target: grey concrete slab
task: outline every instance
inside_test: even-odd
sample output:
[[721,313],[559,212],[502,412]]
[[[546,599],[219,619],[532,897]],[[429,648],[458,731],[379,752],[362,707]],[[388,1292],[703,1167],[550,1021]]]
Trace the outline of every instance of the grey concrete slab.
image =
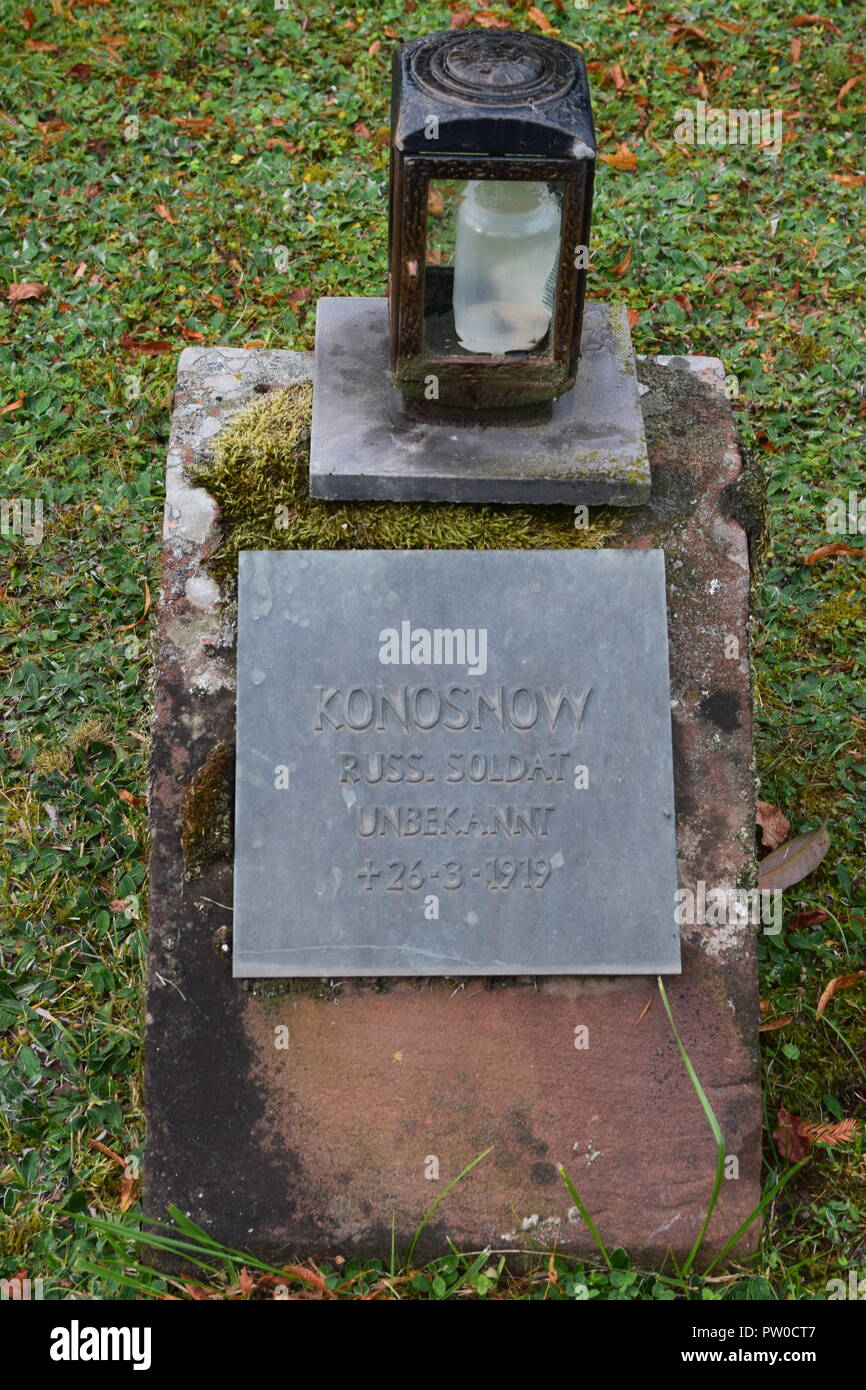
[[628,316],[624,306],[591,300],[586,305],[576,386],[552,405],[548,419],[524,425],[423,423],[408,417],[388,371],[388,315],[386,299],[323,298],[318,302],[310,474],[311,495],[331,499],[567,504],[641,505],[650,499],[651,479]]
[[674,916],[677,880],[664,563],[662,551],[243,552],[239,572],[234,951],[235,976],[632,974],[680,971],[679,935]]

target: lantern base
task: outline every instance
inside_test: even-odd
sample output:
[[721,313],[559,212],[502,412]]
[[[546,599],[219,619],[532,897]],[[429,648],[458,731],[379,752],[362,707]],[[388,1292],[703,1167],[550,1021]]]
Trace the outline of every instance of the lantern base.
[[462,503],[642,505],[650,498],[651,479],[628,316],[625,307],[592,300],[586,304],[576,385],[541,413],[503,411],[504,418],[455,422],[409,414],[392,382],[388,361],[388,307],[385,298],[325,298],[318,301],[310,471],[310,495],[325,499],[418,501],[449,501]]

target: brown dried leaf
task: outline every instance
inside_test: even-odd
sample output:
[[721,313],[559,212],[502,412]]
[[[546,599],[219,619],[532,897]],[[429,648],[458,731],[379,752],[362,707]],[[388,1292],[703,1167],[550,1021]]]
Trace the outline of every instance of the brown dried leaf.
[[636,154],[628,148],[627,143],[621,143],[614,154],[602,154],[598,157],[604,162],[621,171],[633,171],[637,166],[638,162]]
[[555,32],[554,26],[539,8],[533,6],[527,10],[527,17],[539,28],[545,32]]
[[835,1123],[823,1123],[811,1125],[801,1124],[802,1135],[813,1143],[820,1143],[832,1146],[843,1145],[852,1141],[859,1132],[859,1126],[853,1118],[849,1118]]
[[798,1163],[809,1155],[811,1145],[807,1136],[802,1133],[803,1120],[780,1107],[777,1120],[778,1128],[773,1131],[773,1136],[782,1157],[790,1163]]
[[611,274],[617,278],[622,278],[628,271],[632,257],[632,249],[629,247],[623,260],[612,269]]
[[177,220],[170,211],[164,204],[160,203],[155,206],[155,211],[157,215],[167,222],[172,224],[176,224]]
[[497,14],[490,10],[479,10],[475,12],[474,19],[475,23],[480,27],[487,29],[511,29],[511,21],[507,18]]
[[26,39],[24,47],[29,51],[53,53],[60,53],[60,48],[58,44],[46,41]]
[[800,61],[802,46],[802,42],[800,38],[795,36],[790,39],[790,48],[792,63],[796,64]]
[[473,16],[469,9],[452,11],[449,26],[452,29],[460,29],[464,28],[472,22]]
[[841,32],[830,18],[816,14],[804,14],[789,18],[789,25],[800,27],[818,25],[837,34]]
[[761,842],[764,847],[774,849],[784,842],[790,832],[790,822],[778,808],[763,801],[757,801],[756,822],[762,833]]
[[759,1027],[759,1032],[774,1031],[786,1026],[793,1020],[794,1014],[789,1014],[765,1023],[761,1023]]
[[834,542],[820,547],[811,553],[803,562],[807,565],[811,565],[820,559],[842,554],[847,555],[866,556],[866,550],[856,548],[842,542]]
[[0,410],[0,416],[16,411],[23,405],[25,398],[24,394],[21,394],[18,399],[3,406]]
[[143,613],[135,622],[127,625],[122,626],[116,630],[120,632],[132,629],[145,619],[151,607],[151,596],[148,582],[145,578],[144,582],[145,596]]
[[122,334],[119,345],[128,351],[145,355],[157,355],[174,351],[174,345],[171,341],[161,340],[143,341],[134,339],[128,334]]
[[173,122],[179,125],[182,130],[187,133],[193,135],[198,135],[203,133],[213,125],[216,118],[212,116],[198,118],[186,117],[176,117],[172,118]]
[[37,299],[47,292],[47,286],[40,284],[24,282],[10,284],[6,296],[8,302],[15,303],[33,299]]
[[830,1000],[836,993],[849,987],[854,984],[860,979],[866,977],[866,970],[860,970],[850,975],[834,977],[823,990],[816,1009],[816,1017],[821,1016]]
[[827,854],[831,843],[829,833],[824,825],[817,829],[797,836],[778,847],[759,862],[759,888],[763,891],[788,888],[799,882],[815,869]]
[[829,177],[835,182],[841,186],[851,188],[860,187],[866,185],[866,174],[855,174],[848,173],[844,174],[829,174]]
[[859,73],[846,81],[839,90],[836,101],[836,109],[841,111],[844,98],[851,89],[859,82],[863,79],[864,73]]
[[28,33],[31,30],[35,22],[35,15],[33,9],[28,7],[23,12],[19,18],[22,26]]
[[790,917],[788,925],[795,930],[800,930],[821,924],[830,919],[830,914],[822,909],[812,909],[795,914]]

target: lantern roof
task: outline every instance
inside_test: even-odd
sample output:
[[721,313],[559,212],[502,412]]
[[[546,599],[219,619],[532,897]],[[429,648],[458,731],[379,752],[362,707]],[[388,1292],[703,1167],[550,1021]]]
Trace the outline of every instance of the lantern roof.
[[562,41],[516,31],[455,31],[437,32],[400,45],[393,56],[392,145],[401,153],[458,154],[595,160],[596,147],[585,64],[581,52]]

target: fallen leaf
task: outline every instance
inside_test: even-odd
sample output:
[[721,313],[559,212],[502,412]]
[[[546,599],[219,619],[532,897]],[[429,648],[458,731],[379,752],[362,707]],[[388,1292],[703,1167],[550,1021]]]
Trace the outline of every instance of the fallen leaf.
[[622,278],[628,271],[632,257],[632,252],[631,247],[629,247],[623,260],[612,269],[611,274],[617,278]]
[[187,341],[192,342],[203,342],[205,339],[205,334],[201,332],[186,328],[182,328],[181,333],[182,337]]
[[852,547],[842,542],[833,542],[820,547],[806,557],[804,563],[810,566],[820,559],[842,554],[847,555],[866,556],[866,550]]
[[379,51],[381,47],[381,40],[375,39],[368,49],[368,56],[375,56]]
[[687,293],[683,292],[674,295],[673,298],[688,316],[691,316],[693,311],[691,301]]
[[803,929],[818,925],[830,919],[830,914],[822,909],[812,909],[792,915],[789,921],[789,927],[796,930]]
[[185,132],[192,135],[198,135],[203,133],[211,127],[214,123],[215,118],[212,116],[195,118],[189,117],[173,117],[172,120]]
[[125,1175],[122,1181],[119,1205],[119,1210],[124,1213],[134,1202],[136,1195],[136,1190],[137,1184],[136,1179]]
[[809,1155],[811,1145],[809,1140],[801,1131],[803,1121],[783,1108],[779,1108],[777,1120],[778,1128],[773,1131],[773,1136],[782,1157],[790,1163],[798,1163]]
[[18,399],[0,408],[0,416],[16,411],[24,404],[25,397],[22,393]]
[[614,64],[610,70],[611,77],[613,78],[615,89],[619,91],[624,89],[628,84],[628,80],[622,68],[619,64]]
[[8,302],[15,303],[33,299],[37,299],[47,292],[47,286],[34,283],[21,282],[12,284],[8,287],[6,297]]
[[839,90],[836,101],[836,109],[841,111],[843,99],[854,86],[863,79],[864,73],[859,73],[846,81]]
[[759,1025],[759,1032],[770,1031],[774,1031],[782,1028],[792,1021],[794,1016],[793,1014],[790,1014]]
[[148,355],[156,355],[174,351],[174,343],[164,340],[143,341],[134,339],[128,334],[122,334],[119,345],[128,351]]
[[852,1141],[859,1130],[858,1122],[851,1117],[840,1122],[832,1123],[808,1124],[801,1124],[802,1135],[813,1143],[821,1143],[833,1146],[846,1144]]
[[452,29],[462,29],[471,23],[473,17],[471,11],[467,10],[452,11],[449,26]]
[[151,596],[149,586],[146,578],[144,581],[145,596],[143,613],[135,622],[120,627],[116,631],[121,632],[131,630],[145,619],[150,609],[151,603]]
[[629,324],[631,328],[634,328],[638,321],[640,316],[640,311],[630,307],[627,311],[628,315]]
[[25,31],[30,31],[35,23],[35,15],[33,10],[29,7],[25,9],[20,17],[20,22]]
[[784,842],[790,830],[790,822],[778,808],[769,803],[762,801],[758,801],[756,811],[756,821],[762,832],[761,842],[764,847],[774,849]]
[[804,14],[790,18],[788,23],[793,26],[809,26],[818,25],[837,34],[841,32],[830,18],[816,14]]
[[109,1157],[118,1164],[125,1170],[127,1166],[126,1160],[117,1153],[102,1142],[95,1139],[89,1139],[89,1146]]
[[79,62],[70,67],[67,71],[67,76],[75,80],[84,82],[89,80],[91,69],[90,65],[83,62]]
[[477,10],[474,15],[474,21],[480,27],[486,29],[510,29],[512,24],[510,20],[489,10]]
[[162,219],[171,224],[175,224],[177,220],[170,211],[164,204],[160,203],[155,206],[155,211]]
[[745,23],[715,18],[710,20],[729,34],[735,34],[741,32],[747,27]]
[[545,32],[555,32],[554,26],[540,9],[534,6],[527,10],[527,17],[539,28]]
[[829,177],[835,182],[841,186],[850,188],[854,188],[866,185],[866,174],[830,174]]
[[671,43],[675,44],[679,43],[688,38],[695,38],[702,41],[711,42],[706,34],[695,26],[676,23],[668,27]]
[[224,310],[225,306],[224,302],[218,294],[207,293],[203,297],[220,310]]
[[359,120],[352,127],[353,133],[365,140],[369,140],[372,139],[372,133],[363,121]]
[[299,152],[303,147],[283,137],[269,137],[265,143],[265,149],[268,150],[275,147],[279,147],[283,149],[286,154],[293,154]]
[[238,1289],[242,1295],[247,1295],[252,1292],[255,1287],[255,1282],[244,1265],[239,1272],[238,1285]]
[[135,794],[125,789],[118,789],[118,797],[126,803],[135,807],[143,807],[146,803],[146,798]]
[[621,143],[614,154],[600,154],[600,159],[604,162],[619,170],[626,171],[633,171],[637,166],[638,162],[637,157],[628,147],[626,143]]
[[30,51],[34,51],[52,53],[59,53],[60,49],[58,44],[46,41],[26,39],[24,47]]
[[820,1018],[831,998],[840,991],[849,987],[860,979],[866,977],[866,970],[860,970],[850,975],[834,977],[823,990],[816,1008],[816,1016]]
[[795,64],[799,63],[801,54],[802,42],[799,37],[792,37],[790,41],[790,49],[792,62]]
[[783,844],[759,861],[759,888],[763,891],[788,888],[799,882],[815,869],[827,854],[831,843],[829,833],[824,825],[815,830],[804,833]]

